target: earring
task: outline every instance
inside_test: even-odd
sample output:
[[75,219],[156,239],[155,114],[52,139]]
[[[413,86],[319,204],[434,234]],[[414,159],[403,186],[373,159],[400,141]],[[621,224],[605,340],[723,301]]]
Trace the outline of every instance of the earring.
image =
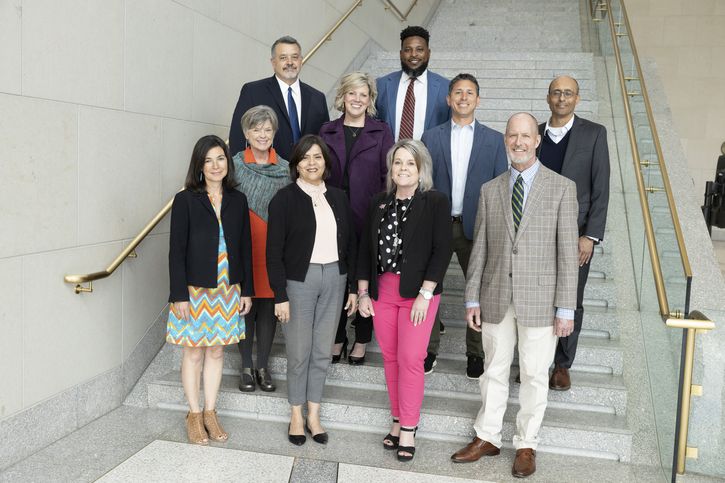
[[203,172],[200,172],[199,175],[199,181],[203,181]]

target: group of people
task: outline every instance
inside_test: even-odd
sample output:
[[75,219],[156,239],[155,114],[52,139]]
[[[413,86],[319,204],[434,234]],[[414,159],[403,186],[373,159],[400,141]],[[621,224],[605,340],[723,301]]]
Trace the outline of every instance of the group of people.
[[[450,81],[428,70],[430,35],[423,27],[408,27],[401,32],[401,69],[376,80],[359,71],[342,76],[333,105],[342,115],[330,122],[325,95],[299,80],[302,58],[299,42],[285,35],[271,46],[272,77],[244,84],[232,119],[228,147],[218,136],[203,136],[194,147],[184,189],[176,196],[172,208],[169,263],[171,287],[167,342],[183,346],[181,378],[189,405],[186,424],[189,442],[200,444],[228,439],[214,409],[221,381],[224,345],[237,344],[242,358],[240,391],[277,390],[267,367],[278,321],[284,333],[287,361],[287,395],[291,410],[288,438],[295,445],[305,444],[307,431],[315,442],[326,444],[329,438],[321,423],[320,408],[328,366],[346,357],[351,365],[363,364],[373,330],[382,354],[393,425],[381,443],[402,461],[413,460],[426,374],[434,371],[443,324],[437,314],[447,269],[454,251],[466,277],[465,297],[467,376],[480,382],[482,406],[476,419],[474,440],[451,457],[454,462],[468,462],[500,453],[503,416],[507,403],[511,364],[518,344],[520,403],[513,446],[517,449],[512,474],[522,477],[532,474],[548,390],[567,390],[583,316],[583,295],[594,245],[603,239],[608,200],[609,164],[605,127],[573,115],[580,98],[578,81],[565,75],[553,79],[546,97],[552,116],[542,125],[529,113],[515,113],[508,121],[504,135],[476,121],[475,112],[481,102],[477,77],[463,72]],[[354,314],[355,339],[348,352],[347,323]],[[199,395],[203,373],[203,405]]]

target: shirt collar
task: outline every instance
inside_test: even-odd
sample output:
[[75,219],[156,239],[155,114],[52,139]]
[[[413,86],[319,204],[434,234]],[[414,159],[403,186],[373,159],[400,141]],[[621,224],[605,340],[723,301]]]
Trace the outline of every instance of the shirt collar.
[[461,130],[466,129],[472,131],[474,130],[475,120],[475,118],[471,123],[464,125],[457,124],[452,118],[451,121],[451,126],[452,130]]
[[537,157],[536,162],[531,166],[523,171],[519,172],[519,171],[515,169],[513,165],[510,168],[510,175],[511,183],[515,182],[519,174],[521,174],[523,181],[527,187],[530,187],[538,171],[540,166],[540,162]]
[[550,131],[555,135],[563,136],[567,134],[572,128],[575,116],[573,114],[571,118],[563,127],[551,127],[549,123],[550,119],[547,121],[544,132],[545,134]]
[[[421,75],[415,78],[418,81],[424,86],[428,85],[427,84],[427,68]],[[403,71],[401,71],[401,82],[407,85],[408,80],[410,77]]]
[[300,94],[300,83],[299,78],[291,85],[289,85],[285,82],[280,79],[275,74],[275,79],[276,79],[280,87],[281,91],[285,93],[285,95],[288,91],[288,88],[291,87],[293,92],[296,94]]

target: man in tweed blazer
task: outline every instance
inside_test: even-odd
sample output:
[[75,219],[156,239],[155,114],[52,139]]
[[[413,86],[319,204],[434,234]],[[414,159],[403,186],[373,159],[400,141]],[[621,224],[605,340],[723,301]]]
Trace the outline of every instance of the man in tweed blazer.
[[547,404],[548,370],[553,360],[557,339],[572,332],[577,284],[577,191],[574,183],[543,166],[536,157],[536,149],[540,142],[535,118],[527,113],[517,113],[509,119],[504,137],[511,169],[481,187],[474,238],[465,291],[466,310],[469,327],[482,333],[483,350],[487,355],[483,374],[479,379],[482,402],[474,427],[476,436],[472,442],[452,456],[454,462],[468,462],[499,454],[502,443],[501,432],[508,395],[510,368],[518,341],[521,384],[519,409],[513,444],[517,451],[512,471],[513,476],[524,477],[535,472],[535,453],[538,443],[538,433]]

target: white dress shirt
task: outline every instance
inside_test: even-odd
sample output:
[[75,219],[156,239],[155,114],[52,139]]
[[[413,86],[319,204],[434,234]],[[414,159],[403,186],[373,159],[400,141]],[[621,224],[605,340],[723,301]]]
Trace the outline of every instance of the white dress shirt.
[[[533,165],[523,171],[518,171],[513,164],[510,167],[509,192],[511,196],[513,193],[513,185],[520,174],[522,176],[523,184],[523,197],[522,214],[525,210],[525,207],[528,195],[541,164],[538,159]],[[575,311],[572,309],[557,307],[555,317],[568,320],[573,320]],[[466,301],[465,304],[466,308],[480,307],[479,301]]]
[[466,125],[459,125],[451,120],[451,160],[452,172],[451,193],[452,203],[451,216],[461,216],[463,209],[463,202],[468,168],[474,136],[474,121]]
[[551,127],[548,120],[544,132],[546,136],[547,132],[549,137],[556,145],[560,142],[572,128],[574,120],[573,114],[571,118],[564,126],[558,127]]
[[[413,139],[420,140],[424,131],[425,123],[427,100],[427,68],[421,75],[414,80],[414,88],[415,104],[413,134]],[[396,99],[395,126],[395,140],[398,141],[400,126],[405,98],[410,78],[405,72],[402,71]]]
[[295,102],[297,112],[297,116],[300,130],[301,132],[302,114],[301,116],[302,108],[300,82],[298,78],[292,85],[289,85],[275,76],[275,77],[278,82],[287,111],[289,114],[288,95],[288,90],[291,86],[292,90],[292,96]]

